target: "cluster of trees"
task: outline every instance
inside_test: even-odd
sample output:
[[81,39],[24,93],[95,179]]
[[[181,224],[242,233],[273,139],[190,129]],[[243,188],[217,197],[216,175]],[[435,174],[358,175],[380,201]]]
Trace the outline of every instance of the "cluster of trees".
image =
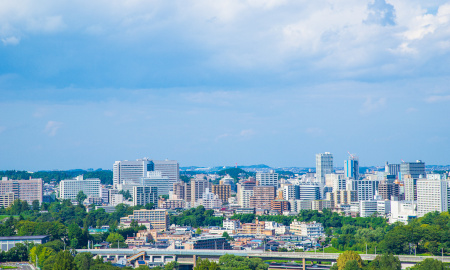
[[[145,228],[145,226],[138,226],[137,222],[132,223],[130,228],[122,229],[118,229],[118,225],[120,218],[133,213],[133,210],[140,209],[143,207],[132,207],[122,204],[118,205],[115,212],[110,214],[101,209],[95,210],[87,213],[85,208],[81,205],[74,206],[70,201],[66,200],[60,202],[44,203],[37,209],[23,207],[24,202],[17,200],[7,209],[0,209],[0,215],[16,215],[15,219],[11,216],[5,220],[0,226],[0,236],[8,236],[49,235],[52,240],[63,240],[69,248],[82,248],[87,247],[88,241],[99,242],[106,241],[110,233],[118,233],[125,239],[130,236],[132,236],[140,230]],[[88,231],[89,227],[98,228],[104,225],[109,225],[110,229],[107,233],[90,235]],[[147,207],[153,207],[152,204]],[[125,246],[124,242],[121,246]],[[38,211],[45,210],[45,212]],[[115,244],[117,247],[117,240]]]
[[40,171],[36,172],[18,171],[12,170],[4,171],[0,171],[0,177],[7,177],[15,180],[34,178],[42,178],[44,182],[48,182],[53,181],[60,182],[61,180],[70,179],[75,177],[79,175],[84,175],[84,178],[99,178],[102,184],[112,184],[113,172],[110,170],[103,170],[99,169],[95,171],[76,170],[60,171]]
[[259,258],[249,258],[232,255],[226,254],[228,255],[221,256],[218,263],[211,261],[207,259],[198,259],[196,263],[196,267],[194,267],[194,270],[233,270],[237,269],[242,270],[268,270],[269,265],[265,263]]
[[[395,256],[391,254],[387,253],[377,256],[372,262],[368,263],[363,262],[359,254],[353,251],[344,251],[338,258],[336,264],[332,266],[330,270],[400,270],[402,269],[400,260]],[[445,264],[438,260],[429,258],[421,262],[408,269],[413,270],[439,270],[450,269]]]
[[209,226],[221,226],[223,222],[223,217],[214,217],[214,210],[205,210],[204,206],[198,206],[198,207],[183,211],[180,215],[174,216],[174,215],[170,217],[170,224],[174,224],[182,226],[190,226],[194,227]]

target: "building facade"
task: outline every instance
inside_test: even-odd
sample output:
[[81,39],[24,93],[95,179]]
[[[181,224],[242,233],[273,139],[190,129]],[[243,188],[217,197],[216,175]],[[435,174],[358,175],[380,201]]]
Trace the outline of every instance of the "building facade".
[[158,192],[158,188],[154,186],[135,186],[134,185],[132,194],[133,200],[133,205],[135,206],[140,205],[144,205],[144,206],[149,203],[152,203],[156,205],[158,204],[158,196],[159,196]]
[[316,154],[316,181],[320,183],[325,184],[325,175],[333,173],[333,157],[331,153],[329,152],[324,152],[326,153],[322,153]]
[[75,200],[77,195],[81,191],[87,196],[97,197],[101,198],[101,186],[100,179],[96,178],[90,179],[84,179],[82,174],[73,179],[67,180],[62,180],[60,183],[60,193],[59,195],[61,199]]
[[43,200],[43,183],[42,179],[34,179],[30,178],[29,180],[11,180],[4,176],[0,182],[0,194],[3,195],[3,203],[10,203],[11,195],[6,193],[14,193],[14,200],[18,199],[23,201],[27,201],[31,205],[33,201],[37,200],[41,204]]

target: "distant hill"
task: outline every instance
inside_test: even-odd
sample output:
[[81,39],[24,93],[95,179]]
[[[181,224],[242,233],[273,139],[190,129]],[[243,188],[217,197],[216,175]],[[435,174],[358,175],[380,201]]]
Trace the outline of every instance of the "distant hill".
[[240,168],[226,168],[228,169],[224,169],[218,172],[217,173],[217,174],[222,176],[229,175],[236,180],[238,180],[240,176],[247,177],[255,175]]

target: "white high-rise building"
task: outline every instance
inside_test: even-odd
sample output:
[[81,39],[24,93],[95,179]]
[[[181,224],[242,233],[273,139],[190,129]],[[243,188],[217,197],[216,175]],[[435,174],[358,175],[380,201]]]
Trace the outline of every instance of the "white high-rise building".
[[444,212],[448,210],[448,194],[447,196],[448,188],[448,182],[444,180],[432,180],[424,178],[417,179],[417,213],[418,217],[422,217],[427,213],[435,211]]
[[326,186],[328,186],[332,187],[333,191],[333,192],[346,189],[346,179],[343,174],[331,173],[333,174],[328,174],[325,176],[326,182]]
[[331,153],[330,152],[326,152],[324,153],[316,154],[316,181],[325,185],[325,175],[333,173],[333,157]]
[[270,172],[266,173],[257,173],[256,176],[256,180],[259,186],[273,186],[277,188],[278,188],[278,181],[279,175],[272,170]]
[[301,183],[299,186],[299,194],[298,199],[303,200],[319,200],[321,197],[320,186],[316,184],[310,183]]
[[89,197],[90,196],[100,198],[101,196],[101,188],[100,179],[96,178],[90,179],[84,179],[82,174],[73,179],[67,180],[62,180],[60,183],[60,193],[59,195],[61,199],[67,199],[74,200],[79,192],[79,191],[83,191],[84,194]]
[[358,194],[358,201],[369,201],[374,200],[375,195],[378,190],[378,185],[379,187],[380,180],[376,179],[367,179],[357,180],[349,179],[351,180],[347,180],[347,190],[356,190]]
[[133,183],[140,184],[140,177],[146,177],[148,171],[160,171],[162,176],[168,177],[170,186],[171,185],[179,180],[179,165],[177,161],[171,160],[167,160],[161,161],[144,158],[133,161],[123,160],[125,161],[116,161],[113,166],[113,184],[116,186],[125,182],[129,183]]
[[173,188],[173,184],[167,176],[162,176],[162,172],[158,171],[148,171],[146,177],[141,177],[140,180],[140,185],[142,186],[146,186],[157,187],[158,191],[158,195],[169,195],[169,191],[174,189]]
[[286,200],[295,200],[299,199],[300,187],[297,185],[287,185],[289,186],[284,186],[283,191],[283,198]]
[[134,186],[132,195],[133,197],[133,206],[141,205],[145,205],[149,203],[157,204],[158,202],[158,188],[156,187],[144,186]]

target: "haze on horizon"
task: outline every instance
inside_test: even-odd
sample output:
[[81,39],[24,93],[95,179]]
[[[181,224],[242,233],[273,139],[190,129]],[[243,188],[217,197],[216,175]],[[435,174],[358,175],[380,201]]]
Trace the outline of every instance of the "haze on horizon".
[[305,1],[301,0],[147,1],[55,1],[7,0],[0,3],[0,169],[39,170],[86,168],[110,169],[115,160],[130,160],[146,157],[178,160],[181,166],[202,166],[267,164],[271,166],[314,167],[316,153],[333,152],[335,167],[341,167],[349,152],[359,155],[361,167],[421,159],[428,164],[450,164],[450,88],[450,4],[446,1],[391,0]]

